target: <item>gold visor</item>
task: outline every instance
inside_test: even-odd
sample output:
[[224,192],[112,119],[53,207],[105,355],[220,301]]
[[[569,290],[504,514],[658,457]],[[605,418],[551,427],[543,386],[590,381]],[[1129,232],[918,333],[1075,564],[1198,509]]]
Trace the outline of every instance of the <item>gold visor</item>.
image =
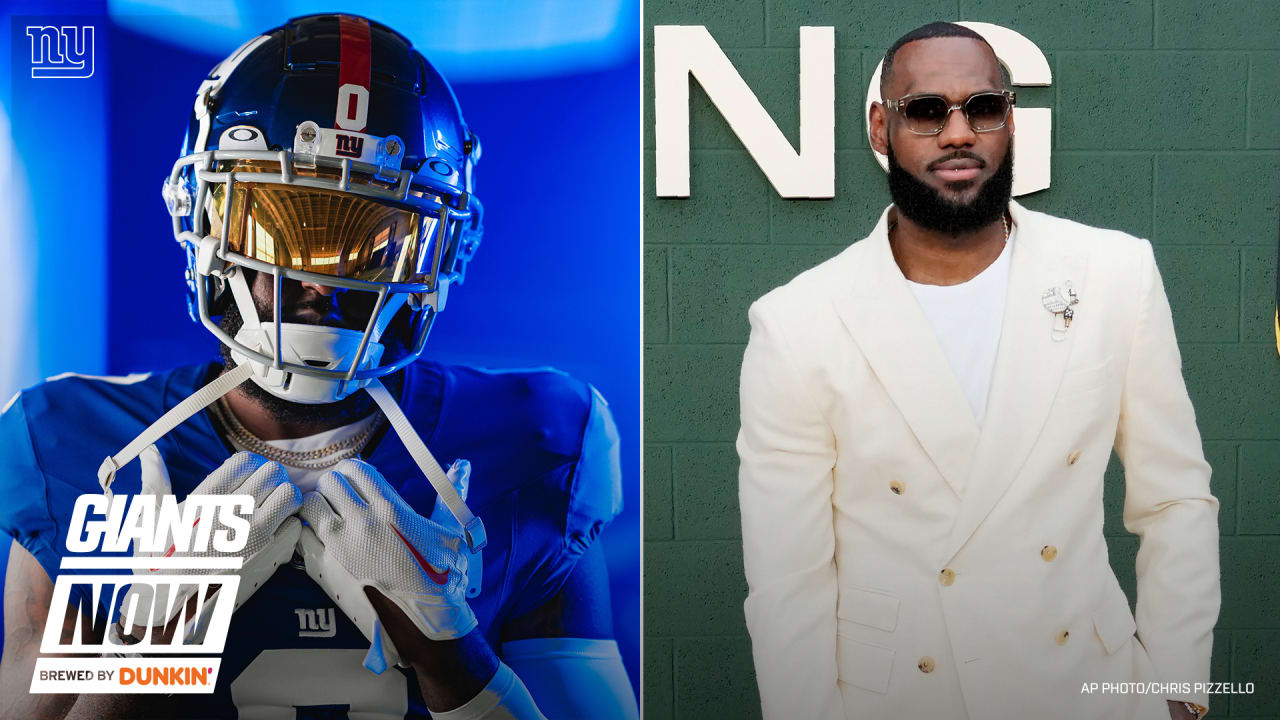
[[[224,216],[229,220],[228,247],[229,251],[284,268],[373,282],[432,283],[435,273],[435,240],[440,219],[349,193],[332,190],[246,180],[241,173],[271,171],[260,164],[248,161],[227,169],[237,172],[227,211],[225,183],[213,184],[206,207],[210,220],[210,233],[220,235]],[[330,174],[322,170],[318,175],[325,178]]]

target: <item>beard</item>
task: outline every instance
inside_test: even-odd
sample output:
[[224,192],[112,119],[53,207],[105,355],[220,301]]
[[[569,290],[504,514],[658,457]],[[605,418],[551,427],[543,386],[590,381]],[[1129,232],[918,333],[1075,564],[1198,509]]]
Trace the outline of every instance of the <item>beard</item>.
[[[352,423],[366,417],[376,409],[374,401],[367,393],[358,390],[333,403],[313,404],[296,403],[276,396],[250,379],[242,383],[239,388],[243,393],[278,423],[290,425],[321,425],[336,427]],[[219,327],[234,338],[243,325],[243,318],[235,302],[229,302],[225,313],[219,321]],[[400,370],[381,379],[393,397],[399,397],[402,386],[404,370]],[[220,342],[219,349],[225,371],[235,367],[239,364],[232,358],[229,346]],[[270,314],[270,309],[258,307],[260,313]],[[384,342],[391,339],[384,334]],[[404,343],[395,343],[402,348]]]
[[[1013,172],[1013,147],[1011,135],[1004,158],[994,175],[984,182],[973,199],[966,204],[953,202],[898,164],[891,144],[888,151],[889,174],[889,186],[893,203],[904,216],[923,228],[953,236],[971,233],[994,222],[1005,212],[1011,199]],[[948,184],[955,190],[965,190],[973,181],[962,181]]]

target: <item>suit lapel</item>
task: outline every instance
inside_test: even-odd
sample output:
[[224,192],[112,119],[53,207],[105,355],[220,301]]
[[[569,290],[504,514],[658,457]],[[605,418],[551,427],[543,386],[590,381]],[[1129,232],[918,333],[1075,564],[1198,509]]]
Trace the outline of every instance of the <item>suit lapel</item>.
[[980,433],[967,400],[948,363],[933,330],[894,259],[887,241],[887,209],[872,234],[853,248],[867,254],[847,266],[851,291],[837,295],[833,301],[837,312],[873,370],[937,469],[957,494],[961,494]]
[[1053,339],[1054,322],[1062,322],[1043,307],[1042,294],[1051,287],[1061,287],[1069,280],[1080,296],[1076,321],[1098,310],[1089,306],[1087,294],[1083,292],[1088,258],[1082,253],[1069,253],[1054,247],[1053,228],[1046,228],[1043,220],[1011,202],[1011,212],[1017,225],[1003,326],[984,423],[967,484],[967,488],[941,564],[949,563],[1014,481],[1039,436],[1046,431],[1045,422],[1062,379],[1077,332],[1066,331],[1061,340]]

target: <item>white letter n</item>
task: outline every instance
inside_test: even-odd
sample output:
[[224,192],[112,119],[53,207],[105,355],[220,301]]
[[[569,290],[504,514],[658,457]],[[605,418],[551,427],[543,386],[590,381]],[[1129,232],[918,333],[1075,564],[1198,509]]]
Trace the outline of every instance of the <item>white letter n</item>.
[[834,27],[800,27],[800,153],[795,151],[704,26],[654,26],[656,189],[659,197],[689,197],[689,74],[694,76],[777,191],[783,198],[830,198],[834,196]]

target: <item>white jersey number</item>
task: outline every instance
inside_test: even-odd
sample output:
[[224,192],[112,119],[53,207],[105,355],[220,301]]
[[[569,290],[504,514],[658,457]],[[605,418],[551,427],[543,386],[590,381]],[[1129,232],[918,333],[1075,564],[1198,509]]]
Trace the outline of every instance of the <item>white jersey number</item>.
[[369,103],[369,89],[353,83],[348,83],[339,88],[336,110],[335,123],[338,128],[355,132],[364,130],[366,126]]

